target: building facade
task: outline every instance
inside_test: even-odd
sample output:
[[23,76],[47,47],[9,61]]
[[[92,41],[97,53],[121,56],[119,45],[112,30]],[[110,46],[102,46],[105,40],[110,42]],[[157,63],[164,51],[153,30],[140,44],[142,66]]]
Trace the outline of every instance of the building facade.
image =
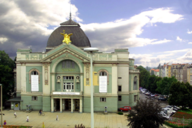
[[90,99],[91,93],[90,89],[91,87],[90,74],[93,74],[94,98],[94,112],[103,112],[106,106],[108,112],[116,112],[118,108],[125,106],[134,106],[139,96],[139,70],[134,68],[134,59],[129,58],[129,54],[128,49],[115,49],[112,53],[96,52],[92,53],[93,63],[93,72],[90,72],[90,60],[91,54],[83,50],[83,48],[91,47],[89,40],[81,28],[79,24],[70,19],[68,21],[61,23],[59,27],[53,31],[49,38],[47,43],[46,52],[40,53],[34,52],[30,49],[17,49],[16,70],[16,82],[17,80],[16,89],[17,97],[10,100],[12,109],[19,110],[26,110],[30,104],[32,110],[39,110],[55,112],[56,111],[63,112],[67,111],[74,112],[90,112]]
[[189,67],[188,65],[187,72],[187,81],[191,86],[192,84],[192,65],[190,65]]

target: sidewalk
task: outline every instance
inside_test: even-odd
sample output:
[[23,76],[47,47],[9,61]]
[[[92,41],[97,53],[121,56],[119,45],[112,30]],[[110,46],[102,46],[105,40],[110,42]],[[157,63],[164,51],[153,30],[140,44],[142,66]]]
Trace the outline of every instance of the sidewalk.
[[[16,111],[17,115],[17,118],[14,117],[14,111],[12,110],[8,111],[6,110],[2,112],[6,115],[3,116],[3,121],[6,120],[8,126],[9,125],[24,125],[33,126],[33,128],[42,128],[42,124],[44,121],[45,127],[46,128],[73,128],[76,126],[74,125],[83,124],[86,128],[90,128],[91,124],[91,120],[90,117],[91,117],[90,113],[69,113],[71,112],[57,113],[45,112],[45,116],[40,116],[38,115],[38,111],[33,111],[30,113],[28,113],[20,111]],[[94,123],[95,128],[128,128],[127,123],[128,125],[127,117],[123,115],[119,115],[115,113],[110,113],[106,115],[105,115],[102,113],[95,113],[94,115],[94,119],[95,125]],[[29,122],[26,122],[26,118],[28,114],[29,118]],[[60,120],[56,121],[56,117],[58,114],[59,119]]]

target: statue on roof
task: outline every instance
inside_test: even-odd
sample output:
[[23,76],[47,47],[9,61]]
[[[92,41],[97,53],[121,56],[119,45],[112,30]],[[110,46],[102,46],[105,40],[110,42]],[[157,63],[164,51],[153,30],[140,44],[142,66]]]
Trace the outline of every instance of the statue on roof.
[[70,37],[72,35],[74,35],[72,33],[68,34],[65,33],[65,30],[62,31],[64,32],[59,34],[63,35],[64,38],[62,42],[68,44],[71,42]]

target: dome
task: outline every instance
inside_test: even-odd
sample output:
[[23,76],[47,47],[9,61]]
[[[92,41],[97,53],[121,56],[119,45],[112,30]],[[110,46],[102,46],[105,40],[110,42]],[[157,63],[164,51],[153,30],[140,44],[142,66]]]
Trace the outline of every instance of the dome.
[[83,30],[81,29],[79,24],[70,19],[69,20],[60,24],[60,27],[59,27],[52,32],[48,40],[47,44],[46,51],[48,51],[61,44],[62,44],[63,38],[63,36],[59,33],[63,33],[63,30],[65,30],[65,33],[69,34],[70,33],[74,34],[70,37],[70,39],[72,44],[78,47],[91,47],[91,46],[90,42],[88,38],[85,34]]

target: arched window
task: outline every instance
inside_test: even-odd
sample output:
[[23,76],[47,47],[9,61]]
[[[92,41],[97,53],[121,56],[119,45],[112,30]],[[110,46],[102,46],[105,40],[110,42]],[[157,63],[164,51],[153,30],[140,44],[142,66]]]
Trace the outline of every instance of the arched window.
[[108,73],[106,71],[102,71],[102,69],[99,73],[99,92],[102,93],[107,93],[108,77]]
[[137,90],[137,76],[134,77],[133,90]]
[[107,73],[105,71],[101,71],[99,74],[99,76],[107,76]]
[[33,71],[32,70],[31,75],[38,75],[38,72],[37,71]]
[[31,85],[31,75],[38,75],[38,76],[39,80],[38,78],[40,84],[40,72],[36,69],[31,69],[29,72],[29,82]]

